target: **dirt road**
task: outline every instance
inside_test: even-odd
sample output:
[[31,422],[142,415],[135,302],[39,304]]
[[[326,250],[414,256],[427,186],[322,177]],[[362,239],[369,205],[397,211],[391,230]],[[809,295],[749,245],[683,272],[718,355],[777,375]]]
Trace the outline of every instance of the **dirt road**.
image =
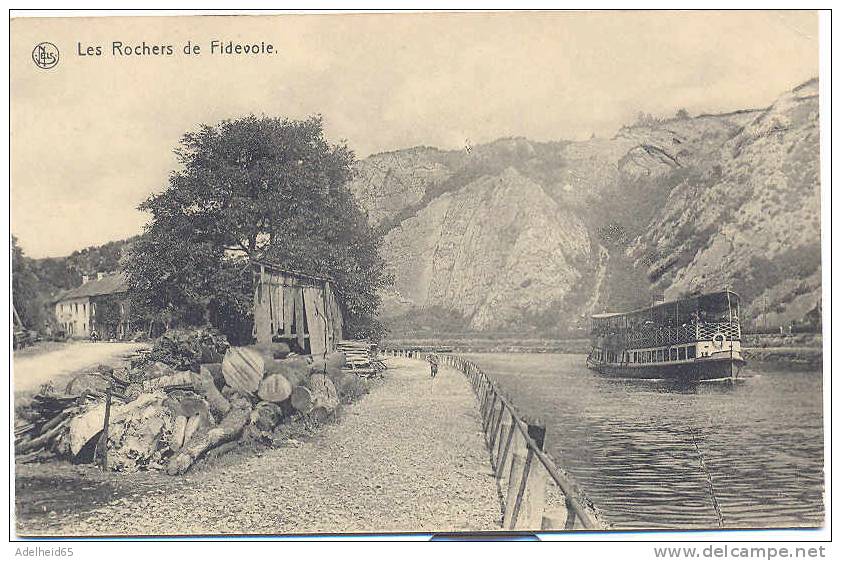
[[[174,479],[153,491],[138,484],[136,494],[112,499],[105,504],[81,505],[73,512],[56,513],[39,524],[25,521],[17,527],[22,535],[101,535],[230,534],[428,532],[499,529],[500,509],[496,485],[481,430],[475,399],[463,374],[443,367],[435,380],[430,379],[427,364],[416,360],[391,358],[385,380],[372,393],[346,409],[339,423],[327,426],[312,441],[296,442],[226,465]],[[134,474],[151,479],[166,477],[158,474]]]
[[15,396],[37,391],[41,384],[51,380],[59,387],[72,374],[82,369],[100,364],[116,364],[125,355],[148,346],[144,343],[116,343],[100,342],[96,343],[78,341],[67,343],[56,349],[40,354],[29,354],[13,357],[13,375]]

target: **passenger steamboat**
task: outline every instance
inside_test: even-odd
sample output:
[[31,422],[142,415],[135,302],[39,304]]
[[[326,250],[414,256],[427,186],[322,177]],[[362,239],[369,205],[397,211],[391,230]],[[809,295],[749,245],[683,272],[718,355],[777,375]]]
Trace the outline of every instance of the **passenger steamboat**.
[[746,362],[741,355],[741,332],[739,318],[739,298],[736,293],[726,290],[657,304],[627,313],[605,313],[592,316],[592,337],[593,347],[587,359],[587,366],[603,375],[628,378],[698,380],[736,379]]

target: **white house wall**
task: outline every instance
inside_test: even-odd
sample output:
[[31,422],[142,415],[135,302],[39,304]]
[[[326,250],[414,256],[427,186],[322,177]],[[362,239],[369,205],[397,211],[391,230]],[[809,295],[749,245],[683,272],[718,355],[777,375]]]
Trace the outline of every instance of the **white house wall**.
[[92,306],[89,297],[83,297],[60,302],[56,304],[55,312],[56,318],[59,324],[65,331],[68,336],[75,337],[88,337],[90,334],[91,318],[93,314]]

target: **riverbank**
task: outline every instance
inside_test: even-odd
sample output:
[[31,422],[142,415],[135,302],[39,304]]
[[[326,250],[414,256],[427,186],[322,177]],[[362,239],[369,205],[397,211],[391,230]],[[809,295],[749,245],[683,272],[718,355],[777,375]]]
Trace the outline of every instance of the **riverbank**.
[[[591,341],[585,338],[565,339],[495,338],[485,338],[462,336],[449,339],[437,338],[396,339],[388,341],[382,346],[386,347],[427,351],[447,351],[455,353],[463,353],[582,354],[587,355],[592,347]],[[768,334],[747,334],[743,336],[742,346],[745,357],[752,361],[795,365],[820,368],[822,362],[822,336],[818,334],[796,334],[790,335]]]
[[[390,357],[385,380],[367,396],[344,410],[341,420],[305,440],[294,439],[256,455],[241,455],[179,478],[148,474],[92,473],[93,466],[50,466],[50,478],[43,478],[38,465],[18,466],[16,484],[17,528],[21,536],[51,536],[274,534],[482,531],[500,528],[500,506],[494,475],[490,467],[474,396],[464,375],[445,367],[431,380],[425,363]],[[49,485],[61,489],[76,488],[76,495],[59,512],[49,501]]]

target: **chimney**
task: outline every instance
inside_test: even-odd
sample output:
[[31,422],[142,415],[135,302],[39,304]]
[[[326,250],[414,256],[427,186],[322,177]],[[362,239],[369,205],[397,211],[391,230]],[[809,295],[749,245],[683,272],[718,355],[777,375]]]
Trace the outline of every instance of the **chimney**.
[[85,274],[83,275],[82,276],[82,284],[86,284],[89,280],[89,275]]
[[97,280],[102,280],[102,279],[105,275],[105,273],[101,272],[97,272]]

